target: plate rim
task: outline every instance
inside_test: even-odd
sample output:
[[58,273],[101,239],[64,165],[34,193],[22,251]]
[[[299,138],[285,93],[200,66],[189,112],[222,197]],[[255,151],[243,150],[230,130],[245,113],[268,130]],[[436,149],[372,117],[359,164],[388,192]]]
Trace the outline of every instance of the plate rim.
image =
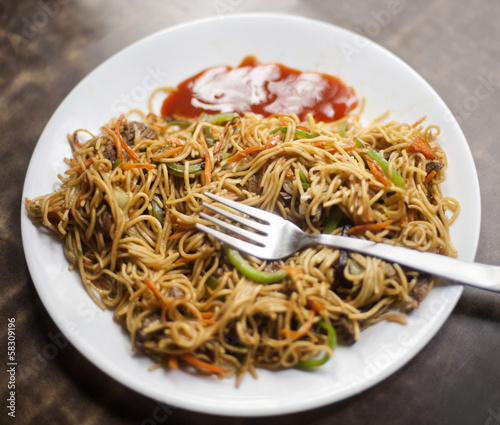
[[[109,368],[109,364],[101,364],[100,358],[95,356],[94,347],[88,347],[88,344],[65,327],[65,319],[61,313],[46,307],[52,303],[34,277],[34,268],[33,257],[27,255],[29,243],[26,239],[28,234],[26,226],[34,226],[26,216],[24,205],[24,198],[26,193],[28,176],[39,145],[59,109],[63,107],[74,91],[108,63],[112,61],[123,52],[135,46],[167,33],[174,32],[180,29],[219,20],[250,19],[276,19],[295,20],[322,26],[366,39],[371,44],[379,48],[406,67],[412,74],[420,79],[436,97],[445,109],[450,110],[439,95],[429,83],[414,69],[398,56],[372,40],[340,26],[316,19],[291,14],[255,12],[229,14],[222,17],[212,16],[181,23],[159,30],[124,47],[107,58],[94,68],[74,86],[55,109],[40,136],[34,148],[26,173],[21,204],[21,225],[23,248],[32,280],[38,294],[46,310],[59,329],[67,339],[86,358],[95,366],[112,378],[133,390],[156,400],[151,394],[148,388],[137,388],[137,382],[130,382],[125,376],[117,377]],[[212,410],[204,406],[198,409],[190,403],[181,403],[176,399],[171,405],[202,413],[215,414],[227,416],[271,416],[298,412],[308,410],[340,401],[362,392],[380,383],[414,358],[429,342],[437,334],[449,317],[463,290],[461,286],[456,289],[455,297],[447,306],[445,314],[439,316],[439,322],[433,331],[420,338],[416,348],[413,353],[379,375],[375,382],[368,380],[356,390],[346,393],[341,397],[328,401],[328,396],[320,397],[316,403],[311,403],[307,406],[298,405],[295,409],[289,406],[279,407],[262,411],[239,409],[233,410],[226,408],[221,409],[214,405]],[[481,219],[480,189],[477,173],[469,145],[461,129],[457,123],[457,129],[465,141],[465,146],[474,166],[473,173],[475,177],[474,184],[477,194],[477,212],[476,221],[473,225],[475,236],[471,246],[472,258],[468,260],[473,260],[477,252]]]

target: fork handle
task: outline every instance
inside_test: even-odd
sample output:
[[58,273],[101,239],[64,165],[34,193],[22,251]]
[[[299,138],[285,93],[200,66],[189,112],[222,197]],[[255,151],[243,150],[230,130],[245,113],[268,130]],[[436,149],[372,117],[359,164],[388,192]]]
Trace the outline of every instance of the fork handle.
[[307,234],[299,243],[303,246],[319,244],[335,247],[379,258],[424,272],[475,287],[500,293],[500,267],[496,266],[464,261],[442,255],[381,243],[361,239],[322,234],[318,235]]

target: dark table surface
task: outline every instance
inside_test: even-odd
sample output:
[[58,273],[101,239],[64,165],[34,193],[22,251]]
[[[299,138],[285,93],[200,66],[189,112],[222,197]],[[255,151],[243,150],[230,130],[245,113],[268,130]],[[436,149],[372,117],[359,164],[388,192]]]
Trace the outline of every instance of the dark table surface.
[[[482,227],[476,261],[498,265],[500,244],[499,207],[500,118],[500,2],[492,0],[477,2],[458,0],[412,1],[408,0],[336,1],[211,0],[207,1],[154,0],[132,0],[125,2],[110,0],[42,0],[36,1],[0,0],[0,182],[2,194],[0,205],[1,359],[7,370],[7,318],[16,319],[16,351],[19,369],[40,362],[16,387],[16,418],[8,417],[6,406],[8,373],[0,372],[1,411],[0,423],[37,424],[252,424],[286,423],[291,424],[500,424],[500,295],[466,288],[451,316],[433,339],[414,359],[388,379],[356,396],[321,408],[284,417],[254,418],[234,418],[210,416],[177,409],[161,409],[157,403],[119,384],[99,370],[69,344],[54,355],[39,356],[58,330],[39,299],[27,269],[21,241],[20,216],[22,185],[31,154],[44,127],[58,105],[76,83],[107,57],[134,41],[165,27],[203,17],[258,11],[282,12],[310,17],[338,25],[370,37],[399,56],[417,70],[438,92],[458,119],[468,141],[477,167],[482,197]],[[400,11],[384,21],[380,13],[393,5]],[[478,86],[489,80],[489,95],[478,96]]]

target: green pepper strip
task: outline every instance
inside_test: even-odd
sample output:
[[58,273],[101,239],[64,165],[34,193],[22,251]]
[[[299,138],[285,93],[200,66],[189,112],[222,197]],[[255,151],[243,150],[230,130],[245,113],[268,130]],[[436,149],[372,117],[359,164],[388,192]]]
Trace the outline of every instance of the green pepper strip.
[[[172,171],[179,174],[184,174],[185,168],[184,164],[178,163],[166,163],[167,168],[168,168]],[[203,161],[202,163],[191,165],[189,167],[189,174],[195,174],[200,172],[204,170],[205,164]]]
[[356,147],[359,148],[363,148],[368,146],[369,145],[360,139],[356,137],[355,139],[356,143]]
[[207,285],[213,290],[215,290],[220,284],[220,283],[219,279],[218,279],[212,275],[210,275],[207,279]]
[[[405,180],[401,176],[396,169],[392,168],[392,177],[389,173],[389,162],[379,155],[374,149],[370,148],[367,153],[373,159],[379,164],[388,178],[397,186],[406,189],[407,187]],[[359,138],[355,138],[356,142],[356,148],[365,148],[370,146]]]
[[336,206],[335,206],[331,209],[326,223],[322,231],[322,233],[327,234],[331,234],[338,227],[340,222],[344,216],[344,214],[340,207]]
[[157,202],[154,200],[152,200],[151,204],[152,210],[152,214],[163,226],[164,222],[164,212]]
[[112,170],[113,170],[120,166],[124,161],[122,158],[119,158],[115,160],[112,166]]
[[235,266],[238,271],[245,276],[257,282],[266,284],[279,282],[289,275],[285,270],[279,270],[275,272],[265,272],[258,270],[250,265],[241,255],[236,249],[232,248],[227,245],[224,245],[224,249],[229,260],[233,266]]
[[337,133],[340,137],[344,137],[345,136],[346,128],[346,123],[344,120],[339,126],[337,132]]
[[219,124],[225,122],[231,121],[235,116],[235,112],[224,112],[226,113],[213,114],[215,115],[202,114],[201,119],[201,121],[206,122],[212,124]]
[[187,128],[193,124],[192,122],[185,120],[172,120],[166,119],[169,126],[169,127],[176,126],[183,129]]
[[406,183],[399,173],[398,173],[396,169],[392,168],[392,175],[389,175],[389,162],[382,157],[373,149],[368,149],[368,155],[378,163],[381,167],[388,178],[397,186],[406,189]]
[[308,189],[311,186],[306,177],[301,169],[299,169],[299,175],[301,182],[302,186],[304,189]]
[[214,138],[213,137],[210,127],[204,125],[202,129],[203,135],[208,146],[208,147],[212,147],[214,146],[216,142]]
[[[295,137],[298,139],[309,139],[313,138],[318,137],[318,135],[310,133],[307,132],[296,128],[295,133]],[[285,135],[287,131],[287,127],[280,127],[275,129],[270,133],[271,135],[276,133],[280,131]]]
[[357,275],[361,274],[364,270],[362,266],[357,262],[356,261],[351,259],[351,270],[352,274]]
[[[295,366],[298,368],[311,368],[320,366],[324,364],[329,360],[331,356],[326,352],[321,358],[315,359],[310,359],[302,361],[297,362]],[[328,332],[328,344],[330,348],[334,349],[337,341],[335,329],[328,323],[322,320],[317,324]]]

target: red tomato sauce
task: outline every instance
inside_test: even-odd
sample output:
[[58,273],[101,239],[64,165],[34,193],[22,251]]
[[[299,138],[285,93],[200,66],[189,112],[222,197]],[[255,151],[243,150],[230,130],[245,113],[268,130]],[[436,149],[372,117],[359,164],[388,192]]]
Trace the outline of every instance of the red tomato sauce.
[[343,117],[356,107],[358,102],[354,90],[336,77],[318,72],[305,72],[290,68],[278,63],[261,64],[254,56],[247,56],[238,67],[220,66],[209,68],[189,78],[178,85],[177,90],[167,96],[163,103],[161,111],[162,116],[196,117],[204,113],[213,114],[223,112],[236,112],[240,114],[251,112],[267,117],[274,114],[289,113],[296,113],[302,121],[306,120],[306,116],[309,112],[318,121],[332,122]]

